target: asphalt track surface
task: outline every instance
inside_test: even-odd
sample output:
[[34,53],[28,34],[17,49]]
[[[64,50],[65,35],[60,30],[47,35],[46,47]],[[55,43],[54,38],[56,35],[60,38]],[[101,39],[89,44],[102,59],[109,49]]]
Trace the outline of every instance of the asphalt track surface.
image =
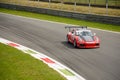
[[64,27],[67,26],[63,24],[53,23],[45,21],[38,20],[27,18],[21,17],[5,14],[0,13],[0,37],[16,42],[22,45],[26,46],[43,53],[58,61],[67,66],[79,74],[87,80],[120,80],[120,34],[118,33],[113,33],[104,31],[96,30],[91,30],[94,32],[98,35],[101,41],[101,45],[100,48],[94,49],[78,49],[74,48],[72,44],[68,44],[65,39],[67,32]]

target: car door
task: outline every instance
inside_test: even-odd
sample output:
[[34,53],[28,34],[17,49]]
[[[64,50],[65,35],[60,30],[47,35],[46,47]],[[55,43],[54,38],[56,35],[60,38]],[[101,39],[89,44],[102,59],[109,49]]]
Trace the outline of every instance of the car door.
[[75,32],[76,31],[72,32],[71,39],[72,44],[74,41],[75,36]]

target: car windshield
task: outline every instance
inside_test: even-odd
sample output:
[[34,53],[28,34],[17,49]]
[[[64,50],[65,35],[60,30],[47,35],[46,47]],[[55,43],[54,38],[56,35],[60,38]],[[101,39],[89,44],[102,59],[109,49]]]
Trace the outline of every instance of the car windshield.
[[82,34],[80,35],[85,36],[93,36],[92,32],[88,31],[84,31],[80,33]]

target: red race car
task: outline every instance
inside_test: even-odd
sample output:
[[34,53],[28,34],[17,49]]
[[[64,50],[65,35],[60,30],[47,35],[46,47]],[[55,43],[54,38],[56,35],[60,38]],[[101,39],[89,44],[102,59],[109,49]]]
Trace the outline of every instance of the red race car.
[[99,48],[100,46],[100,41],[98,37],[97,37],[95,33],[94,34],[90,31],[92,30],[88,30],[87,27],[72,26],[65,26],[67,27],[64,27],[69,29],[69,33],[68,31],[66,38],[68,43],[72,43],[74,46],[74,47],[85,48]]

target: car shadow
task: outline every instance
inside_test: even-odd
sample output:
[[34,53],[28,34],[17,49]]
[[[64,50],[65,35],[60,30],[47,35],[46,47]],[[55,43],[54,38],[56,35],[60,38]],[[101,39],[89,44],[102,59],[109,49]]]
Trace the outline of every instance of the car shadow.
[[[75,49],[75,46],[74,48],[73,44],[69,43],[66,41],[62,41],[61,43],[68,48]],[[78,48],[76,48],[76,49],[77,49]]]

